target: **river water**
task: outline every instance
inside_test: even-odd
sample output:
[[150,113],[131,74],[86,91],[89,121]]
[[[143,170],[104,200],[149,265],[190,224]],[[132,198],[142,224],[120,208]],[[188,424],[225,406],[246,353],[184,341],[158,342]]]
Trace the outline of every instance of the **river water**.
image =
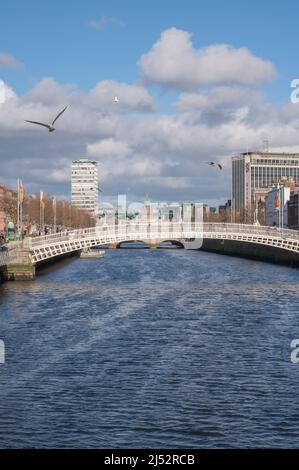
[[299,336],[299,270],[197,251],[173,250],[122,250],[106,251],[106,257],[99,260],[68,260],[42,271],[34,282],[7,283],[0,286],[0,339],[5,341],[6,363],[0,366],[0,448],[28,447],[111,448],[168,448],[299,447],[299,366],[290,362],[290,342]]

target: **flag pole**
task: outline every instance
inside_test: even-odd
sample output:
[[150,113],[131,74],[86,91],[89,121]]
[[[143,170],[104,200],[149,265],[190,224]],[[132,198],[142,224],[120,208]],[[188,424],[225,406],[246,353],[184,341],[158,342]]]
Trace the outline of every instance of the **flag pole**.
[[44,225],[43,208],[43,191],[40,190],[40,230],[41,234],[43,233],[44,229]]
[[279,188],[278,192],[279,196],[279,227],[281,231],[281,195],[280,186],[280,182],[279,184]]
[[53,220],[54,224],[54,233],[56,233],[57,227],[57,204],[56,197],[54,197],[53,200],[53,210],[54,222]]
[[39,213],[40,211],[39,217],[40,215],[39,219],[40,219],[39,221],[40,233],[40,236],[42,231],[41,228],[41,190],[40,189],[39,200],[39,210],[40,208]]
[[18,235],[19,237],[20,229],[20,190],[19,192],[20,186],[20,181],[18,177],[17,188],[17,227]]
[[282,231],[284,228],[284,185],[281,189],[281,193],[282,209]]
[[20,232],[20,237],[22,241],[23,236],[23,232],[22,234],[23,228],[23,207],[24,193],[24,189],[22,180],[20,180],[19,183],[19,214]]

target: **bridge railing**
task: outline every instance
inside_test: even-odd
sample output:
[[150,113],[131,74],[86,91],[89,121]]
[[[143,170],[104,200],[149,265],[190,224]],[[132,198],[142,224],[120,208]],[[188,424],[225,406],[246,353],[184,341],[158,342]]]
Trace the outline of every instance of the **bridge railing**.
[[75,240],[80,239],[86,237],[91,237],[95,235],[95,228],[89,228],[85,229],[79,229],[71,231],[60,232],[55,234],[41,236],[23,239],[23,246],[31,248],[37,247],[43,245],[49,245],[71,240]]
[[276,227],[253,225],[216,223],[204,223],[203,228],[204,232],[235,233],[254,235],[269,236],[275,238],[281,238],[286,239],[299,240],[299,234],[298,230],[284,229]]
[[23,243],[30,248],[36,248],[42,246],[50,245],[64,242],[95,238],[103,240],[117,239],[128,238],[132,237],[133,241],[137,238],[158,238],[170,236],[173,239],[174,235],[181,238],[193,236],[197,233],[202,233],[202,224],[170,223],[149,224],[125,223],[124,224],[108,225],[104,225],[92,228],[82,229],[50,235],[26,239]]
[[238,224],[212,223],[176,223],[163,222],[152,224],[143,224],[132,221],[113,225],[103,225],[91,228],[81,229],[49,235],[32,238],[28,238],[23,241],[23,245],[33,249],[43,246],[58,244],[63,242],[76,241],[95,239],[105,243],[113,240],[118,241],[132,239],[132,240],[153,239],[182,238],[180,239],[189,238],[204,237],[204,233],[224,233],[253,235],[294,240],[299,240],[299,232],[294,230],[274,228],[274,227],[250,225]]

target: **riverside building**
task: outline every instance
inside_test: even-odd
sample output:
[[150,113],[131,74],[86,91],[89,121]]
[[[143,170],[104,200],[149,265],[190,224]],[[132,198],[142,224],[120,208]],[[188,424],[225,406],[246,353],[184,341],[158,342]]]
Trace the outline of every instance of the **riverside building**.
[[232,220],[237,222],[237,217],[243,216],[243,220],[251,223],[256,206],[260,201],[264,201],[266,196],[273,186],[280,183],[283,180],[294,180],[297,189],[299,186],[299,154],[278,153],[266,152],[249,152],[238,155],[232,158]]
[[98,184],[98,166],[97,162],[86,159],[80,159],[72,162],[71,188],[72,194],[72,205],[96,215],[98,211],[98,197],[99,193]]

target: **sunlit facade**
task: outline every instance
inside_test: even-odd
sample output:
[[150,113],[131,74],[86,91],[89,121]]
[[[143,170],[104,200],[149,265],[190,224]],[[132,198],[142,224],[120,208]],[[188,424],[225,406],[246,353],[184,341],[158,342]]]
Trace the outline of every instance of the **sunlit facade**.
[[232,158],[232,209],[234,213],[244,210],[245,212],[250,213],[257,203],[257,199],[264,199],[269,191],[271,190],[274,184],[278,184],[283,180],[294,180],[296,188],[299,186],[299,154],[295,154],[262,152],[250,152],[241,154]]
[[83,209],[95,215],[98,213],[98,198],[99,194],[98,183],[98,166],[97,162],[86,159],[80,159],[72,162],[72,204],[80,209]]

